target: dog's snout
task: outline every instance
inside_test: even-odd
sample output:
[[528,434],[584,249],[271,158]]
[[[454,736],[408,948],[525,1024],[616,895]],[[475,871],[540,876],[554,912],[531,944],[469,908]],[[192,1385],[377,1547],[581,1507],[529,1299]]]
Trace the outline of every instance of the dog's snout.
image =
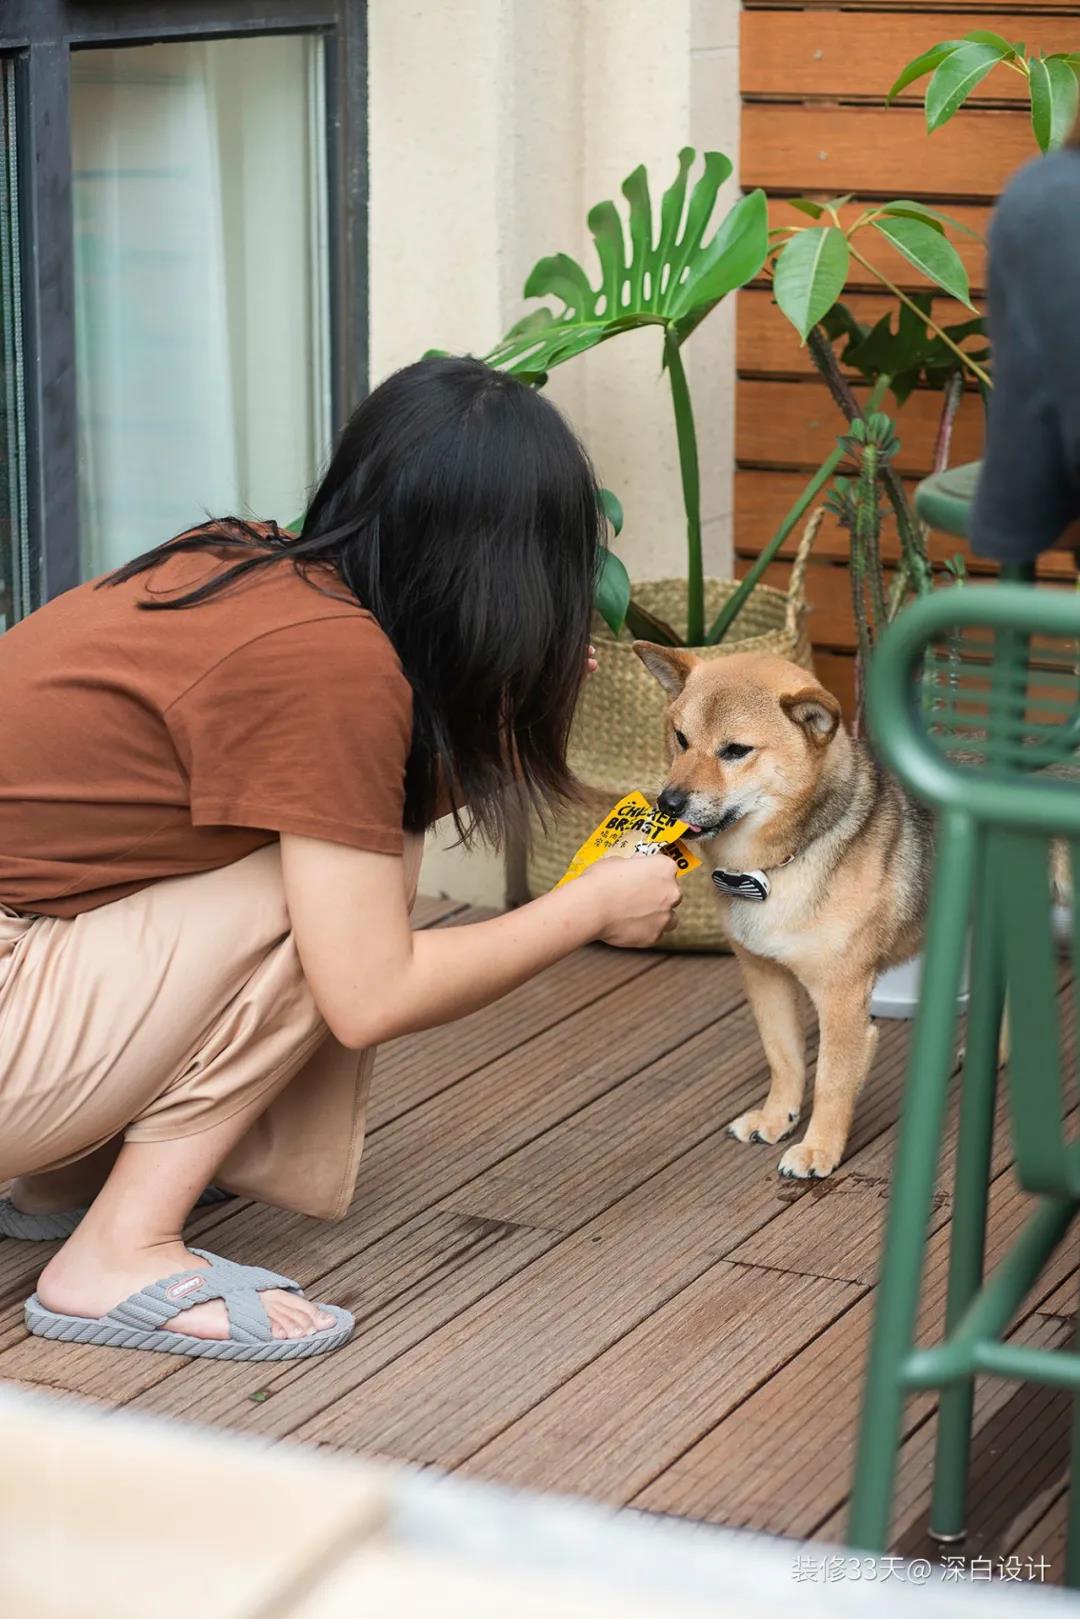
[[689,800],[688,794],[676,788],[667,787],[660,794],[657,801],[658,807],[663,813],[677,819],[681,817]]

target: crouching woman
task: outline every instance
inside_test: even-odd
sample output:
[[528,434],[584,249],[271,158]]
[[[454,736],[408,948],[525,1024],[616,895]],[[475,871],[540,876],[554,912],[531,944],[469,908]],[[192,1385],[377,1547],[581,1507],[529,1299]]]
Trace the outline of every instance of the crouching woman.
[[614,861],[508,915],[451,930],[412,933],[409,921],[423,831],[450,805],[467,805],[472,830],[499,840],[513,794],[550,805],[568,790],[567,729],[586,665],[590,599],[602,526],[588,457],[554,408],[534,391],[471,360],[428,360],[392,376],[362,404],[349,423],[297,537],[236,519],[213,522],[53,601],[0,639],[0,1176],[13,1183],[0,1207],[0,1232],[18,1238],[67,1236],[26,1307],[30,1331],[55,1339],[223,1358],[294,1358],[336,1347],[353,1327],[344,1309],[308,1301],[288,1278],[186,1248],[181,1228],[210,1183],[285,1208],[332,1219],[348,1208],[357,1173],[374,1048],[382,1041],[449,1021],[494,1001],[589,940],[648,947],[673,921],[677,881],[669,861]]

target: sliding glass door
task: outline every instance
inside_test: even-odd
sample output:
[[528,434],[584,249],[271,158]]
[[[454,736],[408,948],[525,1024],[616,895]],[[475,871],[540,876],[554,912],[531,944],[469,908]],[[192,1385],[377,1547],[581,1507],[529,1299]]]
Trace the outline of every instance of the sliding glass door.
[[[0,17],[5,123],[0,165],[0,609],[9,623],[45,595],[102,572],[210,514],[239,513],[291,523],[300,513],[340,422],[366,385],[366,186],[341,179],[364,173],[363,7],[354,0],[335,5],[283,0],[265,18],[242,0],[173,0],[168,4],[9,1]],[[21,36],[8,18],[11,5],[21,15]]]

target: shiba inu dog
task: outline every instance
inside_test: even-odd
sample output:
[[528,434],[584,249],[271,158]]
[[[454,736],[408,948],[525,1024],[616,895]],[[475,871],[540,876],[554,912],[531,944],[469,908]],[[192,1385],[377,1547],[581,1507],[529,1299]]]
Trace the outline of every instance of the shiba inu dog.
[[778,1168],[783,1176],[817,1178],[829,1175],[842,1160],[857,1097],[869,1070],[877,1037],[868,1012],[875,979],[883,969],[910,959],[920,947],[933,849],[932,818],[843,726],[839,701],[798,666],[771,655],[737,654],[707,662],[688,652],[636,641],[634,650],[669,695],[666,723],[670,766],[658,806],[689,824],[712,866],[723,922],[737,957],[768,1061],[772,1083],[763,1104],[733,1120],[728,1132],[741,1141],[777,1143],[792,1135],[799,1122],[805,1086],[805,1043],[797,986],[807,990],[819,1018],[820,1040],[811,1116],[804,1139],[786,1150]]

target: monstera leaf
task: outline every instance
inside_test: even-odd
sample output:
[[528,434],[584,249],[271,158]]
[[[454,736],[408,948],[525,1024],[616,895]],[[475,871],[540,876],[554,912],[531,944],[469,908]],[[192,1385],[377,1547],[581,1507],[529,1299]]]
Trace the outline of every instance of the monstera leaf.
[[486,358],[489,364],[537,381],[549,370],[622,331],[650,324],[663,326],[680,344],[723,297],[751,279],[763,268],[769,243],[765,194],[757,190],[736,203],[711,236],[707,236],[720,186],[733,174],[730,159],[718,152],[704,153],[704,169],[687,198],[688,177],[697,153],[686,147],[679,154],[677,178],[662,197],[655,227],[646,168],[640,166],[623,182],[622,193],[628,205],[628,241],[617,205],[607,200],[596,205],[587,215],[602,273],[595,288],[580,263],[563,253],[539,260],[525,283],[525,297],[555,297],[563,307],[557,311],[545,306],[523,317]]

